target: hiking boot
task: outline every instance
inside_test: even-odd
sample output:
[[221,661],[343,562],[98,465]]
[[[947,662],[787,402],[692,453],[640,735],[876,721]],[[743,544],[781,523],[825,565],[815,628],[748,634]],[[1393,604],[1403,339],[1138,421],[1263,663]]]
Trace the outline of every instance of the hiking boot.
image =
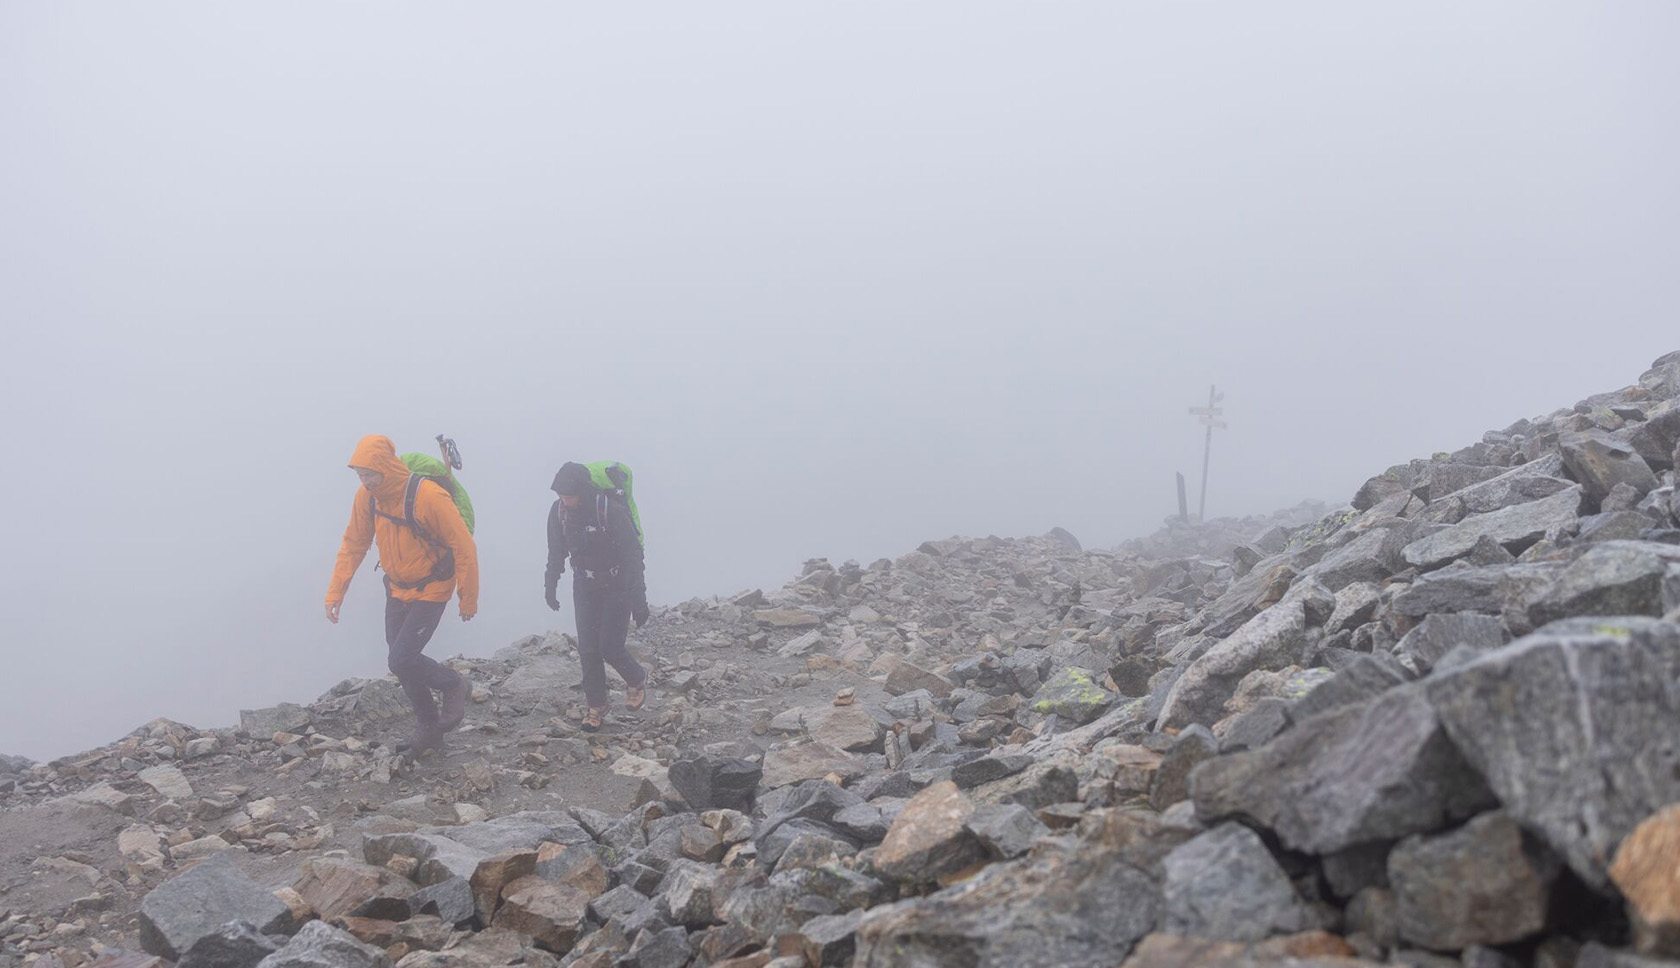
[[428,752],[441,748],[443,741],[442,731],[435,726],[429,727],[422,726],[418,728],[409,740],[398,743],[395,748],[396,752],[418,757]]
[[601,728],[607,711],[605,707],[598,707],[590,706],[579,726],[584,732],[598,732]]
[[467,702],[471,691],[470,684],[465,676],[457,674],[452,684],[443,690],[439,728],[441,732],[448,732],[459,726],[464,720]]

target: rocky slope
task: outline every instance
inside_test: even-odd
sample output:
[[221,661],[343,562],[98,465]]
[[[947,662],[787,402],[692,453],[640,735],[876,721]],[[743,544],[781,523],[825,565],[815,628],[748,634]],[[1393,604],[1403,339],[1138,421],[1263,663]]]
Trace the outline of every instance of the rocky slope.
[[786,588],[666,608],[636,641],[657,669],[655,701],[593,736],[578,732],[578,667],[567,636],[531,637],[487,658],[451,660],[476,686],[468,722],[443,752],[411,763],[389,752],[406,713],[394,681],[347,680],[310,705],[247,711],[237,729],[201,730],[159,720],[106,748],[46,765],[0,760],[0,966],[618,965],[626,967],[1303,965],[1638,966],[1680,957],[1680,529],[1673,477],[1680,437],[1680,352],[1625,387],[1372,477],[1345,507],[1171,528],[1114,551],[1083,551],[1072,537],[949,539],[867,566],[811,561]]

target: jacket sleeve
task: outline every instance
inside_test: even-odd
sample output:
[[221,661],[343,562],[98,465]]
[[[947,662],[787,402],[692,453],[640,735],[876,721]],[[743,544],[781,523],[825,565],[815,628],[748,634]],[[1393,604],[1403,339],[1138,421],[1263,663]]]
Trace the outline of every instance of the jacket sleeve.
[[630,600],[633,604],[646,604],[645,565],[644,549],[638,537],[634,522],[626,506],[622,501],[614,499],[609,502],[608,519],[608,528],[620,572],[627,576],[627,584]]
[[418,524],[437,541],[447,546],[453,554],[455,566],[455,577],[461,613],[466,616],[476,615],[479,593],[479,571],[475,542],[451,496],[439,485],[428,481],[420,489],[416,497],[415,517]]
[[545,573],[545,590],[556,588],[559,578],[564,574],[566,557],[569,553],[560,515],[561,503],[556,499],[547,518],[547,533],[548,555]]
[[352,508],[349,523],[344,533],[326,598],[328,604],[341,603],[344,599],[352,577],[364,559],[374,537],[374,521],[369,492],[358,486]]

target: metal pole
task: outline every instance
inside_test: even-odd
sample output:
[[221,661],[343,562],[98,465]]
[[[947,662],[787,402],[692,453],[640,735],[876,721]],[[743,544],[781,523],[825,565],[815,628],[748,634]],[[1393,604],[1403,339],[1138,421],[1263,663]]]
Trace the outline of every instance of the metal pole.
[[1186,487],[1184,475],[1180,472],[1176,472],[1179,518],[1181,522],[1188,522]]
[[1204,461],[1197,522],[1205,522],[1205,505],[1209,465],[1213,428],[1210,424],[1207,430],[1204,451]]

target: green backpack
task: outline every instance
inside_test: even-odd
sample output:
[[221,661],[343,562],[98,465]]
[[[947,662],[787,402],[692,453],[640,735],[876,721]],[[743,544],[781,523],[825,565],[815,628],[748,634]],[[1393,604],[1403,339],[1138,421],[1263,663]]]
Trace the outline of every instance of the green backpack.
[[428,454],[413,452],[400,455],[400,459],[413,473],[432,480],[444,488],[451,496],[469,532],[474,533],[475,519],[473,506],[463,485],[456,479],[450,466],[438,457]]
[[624,501],[629,512],[639,542],[645,547],[645,539],[633,493],[633,472],[627,465],[617,461],[597,461],[583,465],[590,471],[592,483],[598,488],[613,494]]

